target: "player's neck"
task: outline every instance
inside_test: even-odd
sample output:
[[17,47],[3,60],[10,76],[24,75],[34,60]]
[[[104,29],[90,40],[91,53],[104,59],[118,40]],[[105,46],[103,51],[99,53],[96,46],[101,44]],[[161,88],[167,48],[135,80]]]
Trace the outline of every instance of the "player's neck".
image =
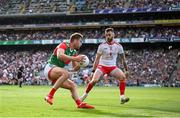
[[111,42],[106,41],[107,44],[110,45],[114,44],[114,43],[113,39]]

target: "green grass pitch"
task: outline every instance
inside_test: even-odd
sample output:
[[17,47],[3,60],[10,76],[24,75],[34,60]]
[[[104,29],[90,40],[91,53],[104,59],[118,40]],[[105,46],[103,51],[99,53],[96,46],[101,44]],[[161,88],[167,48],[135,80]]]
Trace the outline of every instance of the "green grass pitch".
[[[59,89],[55,95],[54,104],[51,106],[44,101],[44,97],[49,91],[51,87],[49,86],[23,86],[23,88],[19,88],[18,86],[0,86],[0,117],[180,117],[180,88],[155,88],[131,87],[127,87],[126,94],[130,99],[129,103],[122,105],[120,104],[118,87],[94,87],[86,100],[86,102],[97,107],[94,109],[77,109],[75,103],[71,98],[70,91],[63,89]],[[78,89],[81,96],[84,89],[84,87],[80,87]]]

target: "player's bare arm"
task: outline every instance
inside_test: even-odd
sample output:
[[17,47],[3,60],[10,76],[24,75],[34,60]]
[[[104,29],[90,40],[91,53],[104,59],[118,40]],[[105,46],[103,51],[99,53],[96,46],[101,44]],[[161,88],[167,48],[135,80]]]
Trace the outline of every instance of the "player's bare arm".
[[80,70],[80,66],[78,62],[74,61],[72,61],[73,71],[79,71]]
[[120,55],[120,62],[124,67],[124,71],[127,77],[128,75],[128,67],[126,61],[125,54],[123,53],[121,54]]
[[101,54],[97,53],[95,58],[95,62],[93,64],[93,71],[95,71],[97,67],[98,63],[99,65],[99,59],[100,61]]
[[64,55],[65,50],[60,48],[57,50],[57,57],[62,60],[71,61],[75,61],[79,62],[83,60],[84,56],[83,55],[73,56],[69,56],[65,54]]

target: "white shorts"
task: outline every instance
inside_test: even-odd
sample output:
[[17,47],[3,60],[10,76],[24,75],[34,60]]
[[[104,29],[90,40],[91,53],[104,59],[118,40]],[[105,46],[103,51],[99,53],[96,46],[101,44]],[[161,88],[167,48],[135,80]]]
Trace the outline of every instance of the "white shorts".
[[56,65],[50,64],[49,63],[47,64],[46,65],[44,69],[44,76],[48,79],[50,80],[49,75],[51,71],[55,66],[56,68]]

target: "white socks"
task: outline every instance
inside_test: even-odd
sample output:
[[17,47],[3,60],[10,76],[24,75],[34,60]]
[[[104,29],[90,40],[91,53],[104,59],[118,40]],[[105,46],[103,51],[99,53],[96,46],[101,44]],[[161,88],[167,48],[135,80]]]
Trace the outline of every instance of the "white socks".
[[120,95],[120,97],[122,100],[125,96],[124,95]]

